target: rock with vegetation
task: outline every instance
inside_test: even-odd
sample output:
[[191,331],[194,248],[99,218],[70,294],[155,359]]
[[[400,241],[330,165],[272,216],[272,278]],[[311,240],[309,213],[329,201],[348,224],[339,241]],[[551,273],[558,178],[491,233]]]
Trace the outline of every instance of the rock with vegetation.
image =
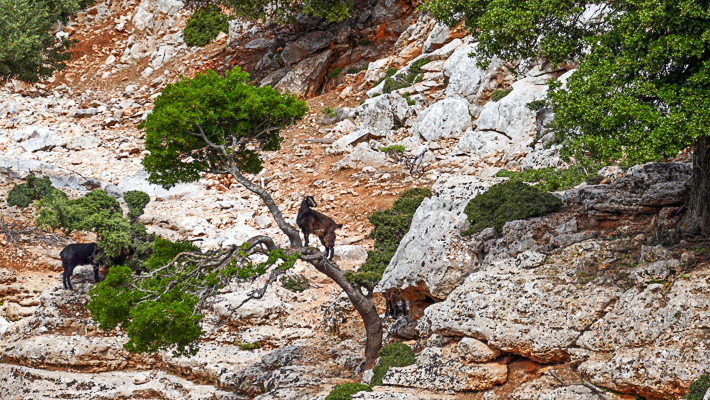
[[27,176],[27,183],[18,184],[9,191],[7,200],[8,206],[16,206],[20,208],[26,208],[35,201],[46,199],[50,201],[66,199],[68,197],[61,191],[53,187],[49,177],[47,176],[39,178],[31,174]]

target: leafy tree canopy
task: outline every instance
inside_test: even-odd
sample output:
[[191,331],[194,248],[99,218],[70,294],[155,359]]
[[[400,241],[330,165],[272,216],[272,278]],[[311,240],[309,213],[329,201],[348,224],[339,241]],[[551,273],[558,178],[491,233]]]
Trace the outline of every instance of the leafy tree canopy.
[[[279,134],[280,130],[304,116],[307,110],[305,103],[288,94],[283,95],[270,87],[255,87],[250,84],[248,74],[236,67],[223,78],[212,70],[196,75],[194,79],[186,78],[167,86],[156,100],[153,112],[138,126],[146,131],[146,149],[151,152],[142,162],[151,175],[149,181],[168,187],[181,182],[198,181],[202,172],[225,174],[231,167],[247,173],[259,173],[262,168],[262,160],[257,150],[274,151],[279,149],[282,138]],[[223,156],[222,149],[227,156]]]
[[66,22],[70,16],[82,8],[93,3],[93,0],[0,0],[0,81],[12,79],[34,82],[42,78],[50,77],[55,70],[61,70],[65,67],[65,63],[72,55],[68,52],[74,42],[63,38],[58,38],[51,33],[51,29],[56,22]]
[[299,16],[311,16],[323,18],[329,22],[338,22],[350,17],[354,4],[354,0],[306,0],[294,1],[272,0],[186,0],[186,7],[199,8],[209,4],[216,4],[232,10],[238,16],[250,19],[259,19],[282,23],[291,23],[296,22]]
[[577,156],[579,162],[586,155],[597,159],[638,162],[672,158],[681,150],[710,132],[710,16],[710,3],[691,0],[594,0],[583,2],[563,0],[430,0],[423,6],[439,19],[453,25],[463,18],[472,35],[481,41],[475,53],[481,64],[485,66],[494,55],[509,60],[543,57],[558,65],[568,60],[580,58],[579,68],[564,85],[558,82],[550,95],[559,134],[566,138],[567,155]]

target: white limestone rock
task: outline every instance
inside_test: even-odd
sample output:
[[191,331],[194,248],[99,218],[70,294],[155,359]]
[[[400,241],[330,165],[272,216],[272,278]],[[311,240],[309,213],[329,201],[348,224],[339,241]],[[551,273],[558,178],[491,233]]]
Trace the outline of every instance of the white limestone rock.
[[437,141],[443,138],[449,138],[460,137],[467,129],[471,127],[471,117],[469,113],[469,104],[464,99],[452,97],[436,102],[423,111],[410,130],[410,134],[423,137],[427,141]]

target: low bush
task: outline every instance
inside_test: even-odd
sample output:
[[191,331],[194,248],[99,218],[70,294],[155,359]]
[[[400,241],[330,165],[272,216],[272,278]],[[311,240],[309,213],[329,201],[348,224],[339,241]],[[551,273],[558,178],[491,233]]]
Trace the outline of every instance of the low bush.
[[413,350],[408,346],[398,341],[391,344],[384,346],[380,351],[381,358],[373,370],[373,376],[370,384],[373,386],[381,385],[384,376],[391,367],[404,367],[414,364],[416,360]]
[[335,108],[327,107],[322,110],[322,111],[325,116],[329,118],[333,118],[335,117],[337,113]]
[[229,27],[228,22],[230,18],[228,15],[224,15],[218,7],[213,5],[209,5],[196,10],[193,14],[187,21],[184,30],[184,40],[187,45],[203,47],[217,37],[220,32],[229,33]]
[[294,276],[282,276],[280,279],[282,286],[286,289],[293,292],[299,293],[304,291],[310,287],[310,280],[303,275],[299,274]]
[[50,180],[47,176],[39,178],[31,174],[27,178],[27,183],[19,184],[12,188],[8,194],[7,202],[9,206],[16,206],[20,208],[25,208],[37,200],[58,198],[56,199],[66,199],[67,195],[58,189],[53,187]]
[[392,208],[380,211],[376,211],[369,217],[369,221],[374,225],[374,230],[370,235],[374,240],[374,250],[368,252],[368,256],[364,264],[356,272],[350,271],[346,272],[347,279],[351,282],[357,282],[367,287],[372,286],[379,282],[386,268],[397,249],[401,240],[409,230],[415,211],[424,199],[433,195],[429,189],[413,188],[402,193],[399,199],[394,202]]
[[514,87],[510,87],[506,89],[497,89],[492,92],[491,95],[490,99],[495,102],[496,102],[502,99],[512,92],[513,88]]
[[339,67],[332,70],[327,74],[327,78],[330,79],[337,78],[335,77],[339,76],[342,70],[343,69]]
[[421,67],[431,62],[431,60],[427,58],[422,58],[415,61],[411,64],[409,68],[410,74],[419,74],[421,71]]
[[347,383],[340,385],[336,385],[326,398],[325,400],[350,400],[354,394],[363,391],[372,392],[372,388],[368,385],[357,383]]
[[405,146],[401,145],[391,145],[384,147],[380,148],[381,151],[387,153],[391,151],[397,152],[398,153],[402,153],[406,150]]
[[558,210],[562,205],[562,201],[554,195],[544,192],[538,188],[527,184],[517,179],[494,185],[485,192],[471,199],[465,208],[465,212],[471,225],[469,229],[463,232],[464,236],[473,234],[492,226],[500,234],[505,223],[511,221],[540,216]]
[[261,348],[261,344],[260,342],[250,343],[246,343],[238,342],[235,344],[243,350],[252,350]]
[[690,385],[688,393],[685,398],[687,400],[703,400],[704,396],[710,388],[710,375],[706,374],[701,376],[695,381]]
[[416,101],[410,98],[411,94],[409,93],[405,93],[401,95],[406,100],[408,105],[411,106],[415,105],[416,103]]
[[588,176],[579,171],[577,167],[573,165],[566,168],[557,170],[551,167],[540,169],[530,169],[523,172],[518,172],[503,170],[500,171],[494,176],[499,177],[508,177],[512,180],[518,180],[529,183],[537,183],[535,186],[539,189],[545,191],[557,191],[570,189],[578,185],[586,180]]
[[544,100],[536,100],[526,104],[527,108],[533,111],[538,111],[545,107],[548,101]]
[[128,217],[133,220],[137,219],[139,217],[143,214],[145,206],[150,202],[150,198],[148,194],[144,192],[140,191],[129,191],[124,194],[124,199],[129,209]]

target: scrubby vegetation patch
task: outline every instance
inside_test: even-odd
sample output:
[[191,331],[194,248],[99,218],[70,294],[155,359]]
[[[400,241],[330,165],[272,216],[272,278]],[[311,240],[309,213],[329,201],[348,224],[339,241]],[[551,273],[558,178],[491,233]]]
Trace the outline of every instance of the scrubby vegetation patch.
[[68,196],[58,189],[53,187],[49,177],[39,178],[31,174],[27,178],[27,183],[18,184],[9,191],[7,200],[8,206],[16,206],[20,208],[27,208],[32,202],[46,198],[51,199],[55,198],[60,199],[66,199]]
[[330,393],[326,398],[326,400],[350,400],[354,394],[363,391],[372,392],[372,388],[368,385],[357,383],[347,383],[340,385],[336,385]]
[[381,358],[373,370],[373,377],[370,385],[374,386],[381,385],[383,377],[391,367],[404,367],[414,364],[416,360],[413,350],[408,346],[398,341],[391,344],[384,346],[380,351]]
[[506,222],[540,216],[558,210],[562,205],[562,201],[554,195],[516,179],[492,186],[489,190],[473,198],[465,208],[465,212],[471,225],[469,229],[463,232],[464,236],[473,234],[491,226],[500,234]]
[[213,5],[209,5],[196,10],[188,20],[184,29],[184,40],[187,45],[203,47],[216,38],[220,32],[229,33],[229,27],[228,23],[230,16],[223,14],[219,8]]

